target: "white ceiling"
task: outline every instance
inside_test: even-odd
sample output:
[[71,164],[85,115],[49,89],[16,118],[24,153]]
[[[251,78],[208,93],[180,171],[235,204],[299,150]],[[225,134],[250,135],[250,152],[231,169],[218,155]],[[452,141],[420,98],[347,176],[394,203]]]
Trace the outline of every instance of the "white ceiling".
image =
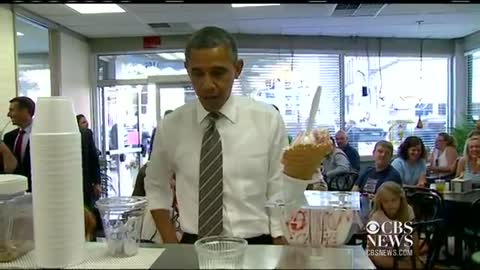
[[[194,30],[209,25],[217,25],[235,33],[261,34],[305,35],[350,36],[387,37],[418,38],[459,38],[480,30],[480,4],[389,4],[375,17],[331,17],[332,12],[335,8],[336,4],[284,4],[277,6],[238,8],[233,8],[228,4],[120,4],[128,12],[116,14],[98,14],[82,15],[62,4],[21,4],[21,6],[39,15],[47,18],[83,35],[91,38],[110,37],[145,36],[149,35],[166,34],[166,32],[157,32],[147,24],[152,23],[189,23]],[[416,22],[420,20],[425,21],[419,26]]]

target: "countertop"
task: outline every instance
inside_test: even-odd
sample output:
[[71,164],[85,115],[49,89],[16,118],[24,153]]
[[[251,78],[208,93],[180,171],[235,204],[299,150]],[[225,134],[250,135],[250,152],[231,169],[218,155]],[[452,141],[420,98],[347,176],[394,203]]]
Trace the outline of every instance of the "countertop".
[[[364,249],[360,246],[344,246],[332,248],[317,248],[303,247],[287,245],[283,246],[277,245],[249,245],[246,252],[243,269],[376,269],[374,265],[368,257]],[[198,269],[197,256],[193,245],[176,244],[178,245],[160,245],[166,249],[158,259],[152,265],[151,269]]]

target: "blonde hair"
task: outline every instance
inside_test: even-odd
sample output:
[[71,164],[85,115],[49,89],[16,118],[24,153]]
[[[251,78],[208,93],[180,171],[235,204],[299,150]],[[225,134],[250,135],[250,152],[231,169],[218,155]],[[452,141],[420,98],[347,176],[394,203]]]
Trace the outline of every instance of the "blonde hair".
[[464,152],[463,156],[464,156],[466,161],[468,162],[469,160],[469,148],[470,144],[474,141],[480,141],[480,140],[477,136],[473,136],[473,137],[467,139],[464,147]]
[[378,189],[375,196],[374,201],[373,210],[372,208],[371,215],[372,215],[378,211],[382,211],[385,213],[384,209],[382,207],[382,199],[386,196],[389,196],[385,193],[388,192],[394,196],[400,197],[400,206],[396,214],[392,219],[397,221],[406,222],[410,220],[409,207],[404,190],[400,185],[395,182],[391,181],[387,181],[382,184]]

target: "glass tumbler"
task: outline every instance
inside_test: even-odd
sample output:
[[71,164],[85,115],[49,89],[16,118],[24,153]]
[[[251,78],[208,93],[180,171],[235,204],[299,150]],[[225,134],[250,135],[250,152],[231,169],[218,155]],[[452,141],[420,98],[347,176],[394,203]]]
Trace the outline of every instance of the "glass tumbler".
[[224,236],[210,236],[197,240],[194,245],[198,257],[199,269],[241,269],[243,266],[244,255],[248,244],[246,240],[240,238]]

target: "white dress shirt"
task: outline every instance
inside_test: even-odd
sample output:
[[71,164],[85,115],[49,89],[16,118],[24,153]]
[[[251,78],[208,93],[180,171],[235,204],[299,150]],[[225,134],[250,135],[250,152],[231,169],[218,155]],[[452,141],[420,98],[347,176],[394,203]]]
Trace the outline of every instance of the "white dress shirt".
[[[216,123],[216,127],[221,137],[223,157],[223,229],[225,235],[248,238],[266,234],[276,237],[283,236],[279,211],[270,211],[264,206],[269,199],[302,196],[307,184],[284,175],[281,160],[283,149],[288,143],[285,126],[280,114],[272,106],[245,97],[231,96],[220,111],[223,116]],[[203,134],[208,124],[206,117],[208,113],[198,100],[178,108],[161,121],[157,129],[151,160],[146,172],[145,187],[150,209],[171,209],[172,194],[169,181],[174,173],[176,177],[176,191],[181,229],[185,232],[193,234],[198,233],[199,161]]]
[[[28,143],[29,142],[32,129],[32,124],[31,124],[24,129],[23,130],[25,131],[25,134],[23,134],[21,150],[21,156],[22,162],[25,156],[25,153]],[[19,137],[18,136],[19,134],[20,136],[20,132],[22,129],[20,129],[18,134],[16,140],[15,138],[15,142],[14,146],[15,146]],[[20,161],[19,162],[20,164]]]

